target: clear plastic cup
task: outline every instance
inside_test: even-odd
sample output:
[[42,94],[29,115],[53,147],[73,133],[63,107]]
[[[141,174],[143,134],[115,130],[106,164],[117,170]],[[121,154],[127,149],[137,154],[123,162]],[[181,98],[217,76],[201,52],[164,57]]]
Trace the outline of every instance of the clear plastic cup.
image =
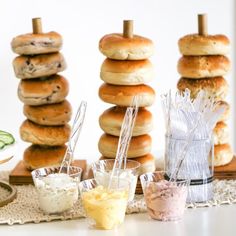
[[187,195],[187,191],[189,180],[178,180],[174,182],[169,181],[169,178],[166,173],[167,172],[161,171],[151,173],[147,173],[140,176],[140,178],[147,208],[148,213],[151,218],[156,220],[165,221],[174,221],[182,219],[184,213]]
[[[124,162],[122,162],[121,170],[117,171],[114,175],[112,179],[111,186],[116,186],[117,184],[118,178],[120,182],[120,183],[127,184],[131,185],[130,186],[129,196],[128,201],[132,201],[134,198],[137,182],[139,173],[140,163],[136,161],[131,160],[127,160],[126,163],[125,170],[124,167]],[[108,187],[113,167],[115,160],[113,159],[107,159],[105,160],[101,160],[96,162],[92,164],[92,168],[94,176],[94,178],[97,182],[97,183],[102,185],[106,187]],[[127,180],[130,182],[124,181],[122,182],[123,179]]]
[[64,212],[70,210],[77,201],[79,196],[79,192],[78,185],[81,179],[82,169],[79,167],[73,166],[69,166],[69,172],[67,175],[67,168],[63,168],[61,173],[59,173],[60,167],[53,167],[43,168],[37,169],[31,172],[35,186],[37,190],[39,202],[39,206],[41,210],[48,214],[59,214]]
[[116,188],[111,188],[109,189],[97,183],[95,179],[88,179],[90,180],[85,180],[80,183],[79,186],[81,197],[83,207],[86,214],[86,217],[90,226],[99,229],[103,229],[107,230],[116,228],[118,226],[123,223],[125,216],[126,209],[128,200],[129,184],[116,186]]

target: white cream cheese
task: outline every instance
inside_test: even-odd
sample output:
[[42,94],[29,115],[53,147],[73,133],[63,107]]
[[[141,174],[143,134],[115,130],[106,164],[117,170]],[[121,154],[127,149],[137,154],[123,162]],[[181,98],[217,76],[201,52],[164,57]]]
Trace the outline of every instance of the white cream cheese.
[[39,205],[41,209],[45,212],[50,214],[55,213],[60,213],[70,209],[73,205],[78,199],[78,185],[77,181],[68,175],[63,173],[57,174],[50,174],[47,176],[37,180],[37,188],[39,200]]

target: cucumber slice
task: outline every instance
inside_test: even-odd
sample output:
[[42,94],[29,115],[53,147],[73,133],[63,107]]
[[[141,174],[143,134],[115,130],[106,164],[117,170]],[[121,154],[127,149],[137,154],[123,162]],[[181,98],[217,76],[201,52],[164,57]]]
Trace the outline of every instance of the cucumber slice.
[[0,142],[1,140],[4,144],[8,145],[9,144],[15,143],[13,142],[15,141],[13,136],[10,134],[0,134]]
[[0,149],[3,149],[5,145],[5,143],[1,141],[0,142]]
[[7,135],[11,135],[11,134],[5,131],[1,130],[0,131],[0,135],[3,134]]

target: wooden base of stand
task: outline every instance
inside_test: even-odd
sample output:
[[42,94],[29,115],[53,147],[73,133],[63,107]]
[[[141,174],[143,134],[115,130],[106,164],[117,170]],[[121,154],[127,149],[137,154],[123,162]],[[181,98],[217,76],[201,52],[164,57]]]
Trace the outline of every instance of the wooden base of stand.
[[232,179],[236,179],[236,157],[234,157],[232,161],[228,164],[224,166],[215,167],[214,170],[214,177],[217,179],[229,179],[227,180]]

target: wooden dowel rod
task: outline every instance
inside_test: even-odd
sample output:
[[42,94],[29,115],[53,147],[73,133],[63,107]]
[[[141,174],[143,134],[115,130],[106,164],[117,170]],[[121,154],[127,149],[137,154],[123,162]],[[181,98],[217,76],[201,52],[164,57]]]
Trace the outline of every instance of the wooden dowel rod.
[[127,38],[132,38],[133,36],[133,20],[124,20],[123,23],[123,36]]
[[42,25],[41,18],[33,18],[32,21],[33,32],[34,34],[38,34],[42,33]]
[[207,14],[198,14],[198,34],[201,35],[206,35],[208,34],[207,21]]

